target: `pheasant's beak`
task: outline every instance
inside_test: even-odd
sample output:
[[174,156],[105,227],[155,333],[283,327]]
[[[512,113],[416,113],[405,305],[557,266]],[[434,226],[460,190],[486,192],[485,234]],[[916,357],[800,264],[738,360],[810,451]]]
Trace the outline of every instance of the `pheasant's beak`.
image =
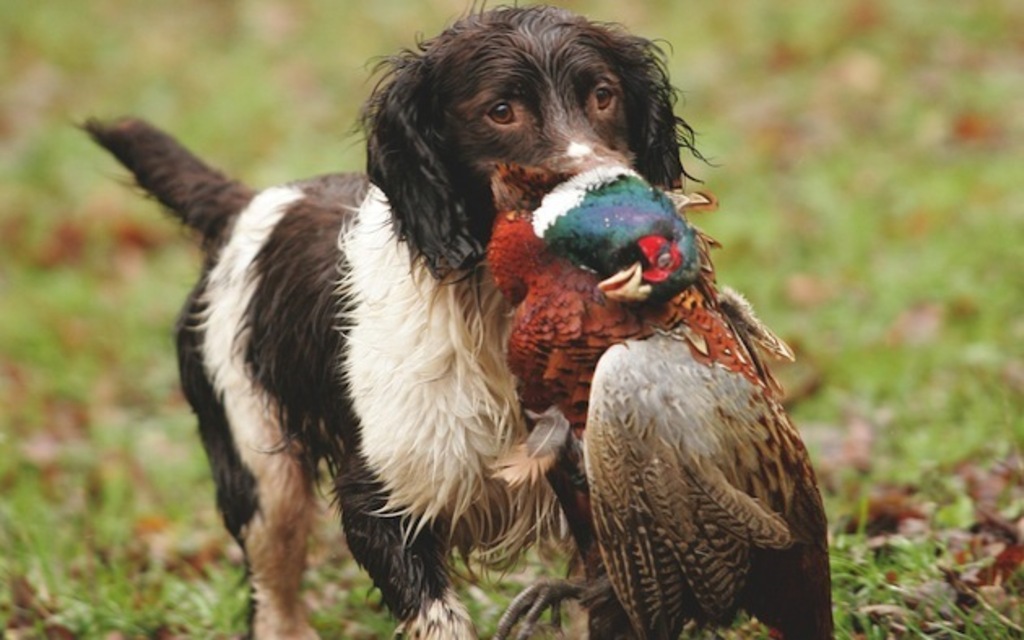
[[637,262],[630,267],[619,272],[599,283],[598,288],[609,298],[621,302],[641,302],[647,299],[652,291],[651,285],[643,283],[644,273],[641,263]]

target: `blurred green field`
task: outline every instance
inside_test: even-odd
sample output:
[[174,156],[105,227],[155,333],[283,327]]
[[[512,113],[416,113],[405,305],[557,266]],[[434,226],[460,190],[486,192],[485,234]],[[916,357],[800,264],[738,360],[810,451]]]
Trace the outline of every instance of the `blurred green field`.
[[[822,480],[833,534],[834,589],[839,638],[1019,638],[1024,632],[1024,141],[1024,4],[1010,0],[732,2],[567,0],[562,5],[664,42],[673,79],[682,91],[678,111],[695,127],[706,163],[691,159],[687,168],[721,199],[720,211],[694,220],[725,245],[715,254],[720,280],[745,292],[765,319],[796,347],[800,362],[780,372]],[[326,171],[362,168],[362,140],[354,128],[359,106],[371,89],[374,60],[437,32],[467,7],[467,0],[175,2],[5,0],[0,6],[0,521],[0,626],[6,639],[236,637],[244,628],[243,568],[213,506],[213,489],[190,412],[178,389],[169,327],[198,270],[198,254],[184,232],[123,186],[124,175],[73,126],[88,116],[140,115],[167,129],[226,171],[259,187]],[[387,638],[393,626],[347,552],[326,500],[306,583],[315,624],[325,638]],[[541,571],[559,571],[533,559],[498,585],[498,577],[464,589],[483,634],[489,633],[508,595]],[[741,624],[728,638],[763,637],[754,626]]]

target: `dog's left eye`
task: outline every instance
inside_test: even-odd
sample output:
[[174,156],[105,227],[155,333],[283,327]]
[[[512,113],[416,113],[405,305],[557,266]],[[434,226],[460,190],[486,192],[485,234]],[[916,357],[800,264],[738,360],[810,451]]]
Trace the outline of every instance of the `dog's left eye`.
[[599,86],[594,89],[593,96],[597,110],[605,110],[610,106],[614,98],[614,93],[611,88],[604,86]]
[[488,112],[488,116],[491,120],[500,125],[504,125],[511,124],[515,119],[515,112],[511,104],[505,101],[501,101],[492,106]]

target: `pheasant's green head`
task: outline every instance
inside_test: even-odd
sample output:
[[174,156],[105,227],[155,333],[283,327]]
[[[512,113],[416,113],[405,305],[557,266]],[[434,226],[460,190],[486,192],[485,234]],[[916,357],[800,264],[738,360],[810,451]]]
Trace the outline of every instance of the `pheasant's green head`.
[[533,230],[552,252],[565,258],[582,268],[594,271],[604,280],[599,285],[607,297],[623,301],[665,301],[695,283],[700,274],[700,254],[696,230],[684,218],[673,201],[663,192],[653,187],[633,171],[624,167],[601,167],[572,177],[556,186],[545,195],[532,215]]

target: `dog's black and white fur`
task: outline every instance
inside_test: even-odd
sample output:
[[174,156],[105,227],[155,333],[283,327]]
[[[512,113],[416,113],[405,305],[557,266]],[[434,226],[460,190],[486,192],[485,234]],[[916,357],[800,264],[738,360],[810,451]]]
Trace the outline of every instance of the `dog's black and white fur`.
[[451,589],[447,563],[453,549],[489,560],[511,559],[558,520],[550,490],[540,487],[512,489],[492,476],[492,466],[526,430],[503,354],[509,311],[482,262],[494,215],[489,175],[498,160],[574,172],[605,164],[630,164],[653,183],[670,188],[681,182],[680,146],[690,147],[691,131],[673,112],[674,95],[657,48],[648,41],[554,8],[534,7],[478,11],[458,21],[441,35],[395,57],[367,105],[368,175],[335,174],[257,192],[214,171],[160,131],[139,120],[86,124],[89,133],[132,171],[138,184],[201,235],[206,257],[202,276],[189,297],[176,326],[181,382],[199,421],[226,526],[245,551],[252,588],[252,633],[257,638],[314,638],[298,595],[314,504],[316,467],[324,461],[333,476],[348,547],[372,578],[408,638],[474,638],[473,622]]

